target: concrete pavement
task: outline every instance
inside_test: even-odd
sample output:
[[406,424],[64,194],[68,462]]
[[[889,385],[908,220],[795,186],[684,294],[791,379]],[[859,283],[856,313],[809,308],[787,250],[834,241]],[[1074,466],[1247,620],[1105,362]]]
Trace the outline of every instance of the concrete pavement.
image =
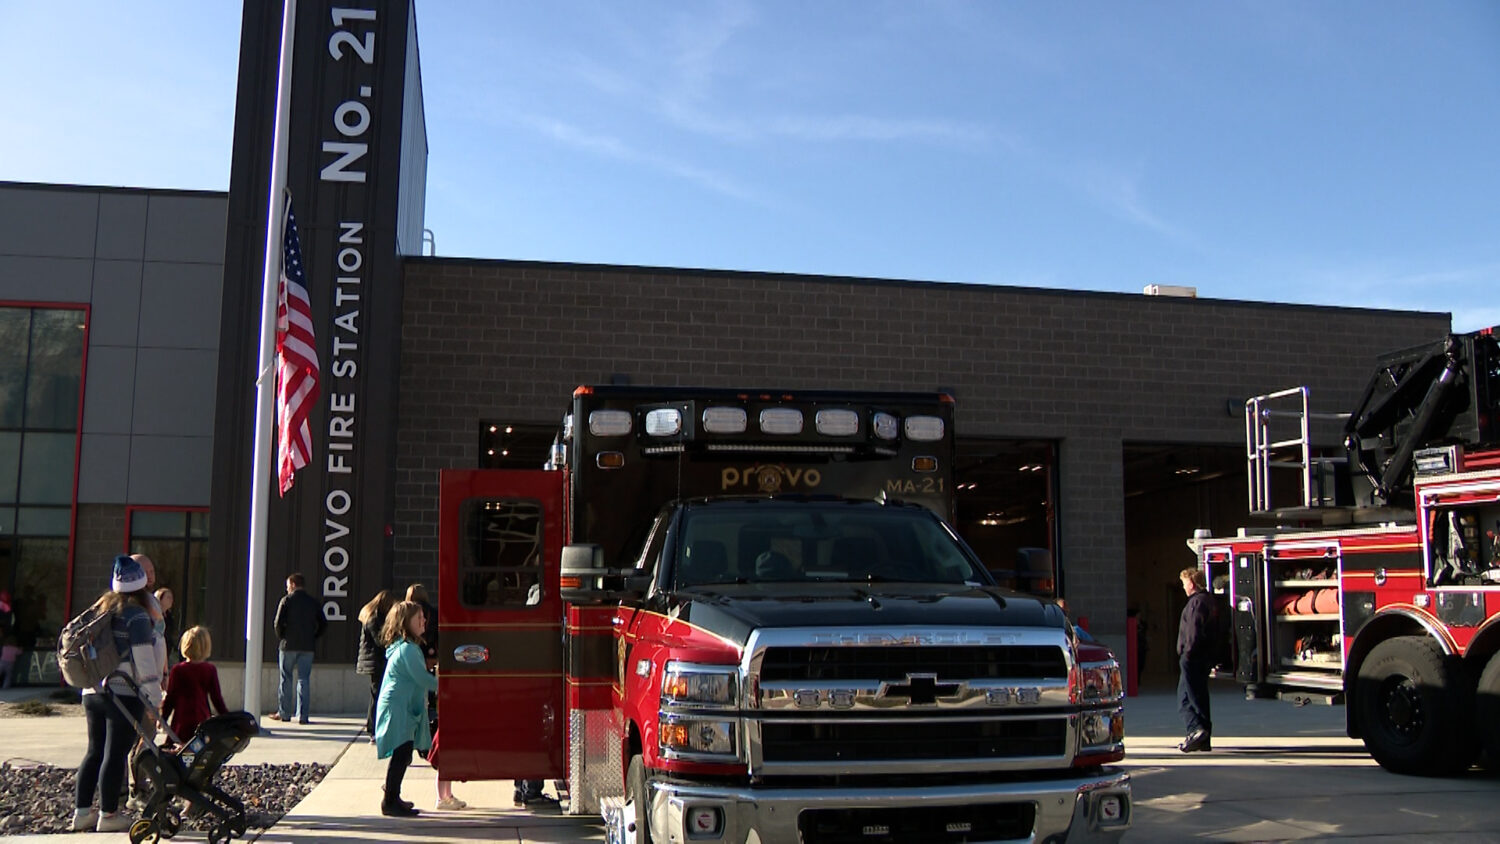
[[[1170,691],[1149,691],[1127,701],[1127,767],[1134,776],[1135,818],[1129,841],[1168,842],[1307,840],[1330,841],[1500,841],[1500,779],[1476,772],[1464,777],[1438,780],[1401,777],[1380,770],[1357,742],[1343,736],[1343,707],[1296,707],[1275,701],[1245,701],[1236,686],[1216,683],[1213,689],[1215,734],[1212,753],[1184,755],[1175,750],[1183,732]],[[378,811],[385,766],[359,731],[359,717],[319,718],[310,726],[272,724],[272,734],[257,738],[233,763],[303,761],[335,765],[320,785],[278,824],[258,837],[265,844],[343,840],[561,842],[603,841],[601,827],[591,819],[512,809],[510,782],[454,783],[455,793],[472,807],[460,812],[433,812],[435,772],[418,759],[407,776],[404,795],[425,811],[418,819],[389,819]],[[65,766],[76,764],[83,751],[82,718],[0,719],[0,758],[23,757]],[[89,842],[126,841],[124,836],[93,835]],[[202,840],[185,832],[178,840]]]
[[1128,841],[1157,842],[1314,840],[1322,841],[1500,841],[1500,778],[1477,771],[1459,778],[1435,779],[1398,776],[1382,770],[1365,752],[1362,743],[1345,736],[1344,706],[1296,706],[1278,701],[1246,701],[1238,686],[1215,680],[1211,691],[1215,731],[1212,753],[1183,755],[1176,748],[1183,730],[1172,692],[1149,692],[1127,702],[1127,768],[1132,772],[1136,814]]

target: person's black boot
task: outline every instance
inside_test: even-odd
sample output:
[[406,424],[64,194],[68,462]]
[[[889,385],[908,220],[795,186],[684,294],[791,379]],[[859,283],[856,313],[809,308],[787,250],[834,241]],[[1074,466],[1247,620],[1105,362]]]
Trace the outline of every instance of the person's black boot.
[[1177,748],[1184,753],[1211,751],[1211,736],[1207,731],[1202,729],[1191,732]]
[[389,799],[388,795],[384,795],[384,787],[383,790],[383,795],[382,806],[393,804],[409,809],[414,807],[414,802],[401,799],[398,797],[393,801]]
[[398,799],[396,802],[386,801],[382,801],[381,810],[382,815],[394,817],[414,817],[420,814],[419,810],[414,807],[414,805]]

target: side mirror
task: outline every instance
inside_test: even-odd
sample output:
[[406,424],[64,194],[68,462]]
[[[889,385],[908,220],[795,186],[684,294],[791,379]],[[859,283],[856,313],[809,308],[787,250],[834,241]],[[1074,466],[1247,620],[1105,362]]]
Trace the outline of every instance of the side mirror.
[[560,595],[565,602],[579,604],[601,604],[641,598],[649,586],[650,578],[633,576],[635,569],[614,569],[606,567],[602,547],[594,544],[566,545],[562,550],[560,561]]

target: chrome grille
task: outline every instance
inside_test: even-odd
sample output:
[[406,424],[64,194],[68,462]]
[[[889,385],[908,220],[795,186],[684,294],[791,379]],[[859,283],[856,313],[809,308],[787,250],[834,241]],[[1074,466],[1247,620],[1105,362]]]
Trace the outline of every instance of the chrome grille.
[[913,646],[768,648],[761,664],[760,678],[764,682],[823,682],[900,680],[911,674],[933,674],[945,680],[1016,679],[1067,679],[1068,668],[1063,649],[1054,645],[1016,645],[1012,646]]
[[952,773],[957,771],[996,772],[1068,767],[1076,750],[1077,727],[1068,684],[1073,660],[1062,629],[1037,627],[898,627],[877,628],[773,628],[754,631],[748,639],[743,664],[747,691],[744,741],[752,776]]
[[912,721],[851,719],[839,721],[766,720],[762,723],[761,736],[765,762],[826,762],[837,761],[864,762],[888,761],[998,759],[1061,756],[1066,753],[1068,720],[1064,717],[1025,719],[989,720],[948,719]]

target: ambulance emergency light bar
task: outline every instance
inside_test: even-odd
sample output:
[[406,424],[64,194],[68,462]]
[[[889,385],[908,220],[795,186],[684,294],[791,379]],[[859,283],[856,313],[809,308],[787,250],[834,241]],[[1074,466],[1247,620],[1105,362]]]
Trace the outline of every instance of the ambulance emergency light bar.
[[[903,427],[907,439],[914,442],[934,442],[942,440],[945,434],[945,422],[940,416],[914,415],[901,420],[891,414],[881,411],[873,414],[871,428],[877,439],[894,442]],[[760,433],[775,436],[795,436],[803,433],[805,421],[804,412],[798,408],[775,407],[762,409],[758,414],[757,427]],[[702,431],[719,435],[734,435],[747,433],[749,417],[743,407],[709,406],[701,414]],[[830,437],[850,437],[858,435],[860,428],[860,415],[853,409],[819,409],[814,415],[814,428],[819,435]],[[592,410],[588,417],[589,432],[595,437],[615,437],[629,435],[633,428],[633,413],[620,409]],[[649,438],[668,438],[680,436],[684,431],[682,409],[674,406],[647,410],[644,420],[644,433]]]

